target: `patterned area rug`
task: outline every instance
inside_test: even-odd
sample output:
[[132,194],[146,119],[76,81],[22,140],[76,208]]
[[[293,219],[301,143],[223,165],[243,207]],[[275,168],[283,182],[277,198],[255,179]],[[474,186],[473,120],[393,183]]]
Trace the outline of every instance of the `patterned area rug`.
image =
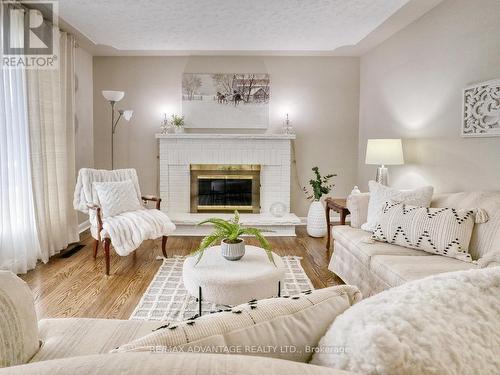
[[[130,319],[137,320],[182,321],[190,318],[197,314],[198,310],[198,304],[195,297],[189,295],[183,284],[182,275],[182,268],[185,257],[179,256],[172,258],[163,259],[163,263],[144,294],[131,316]],[[282,296],[298,294],[305,291],[314,289],[313,285],[302,267],[300,263],[301,258],[294,256],[286,256],[282,258],[287,269],[284,282],[281,293]],[[203,300],[202,305],[203,314],[206,314],[228,308],[228,306],[222,305],[217,305]]]

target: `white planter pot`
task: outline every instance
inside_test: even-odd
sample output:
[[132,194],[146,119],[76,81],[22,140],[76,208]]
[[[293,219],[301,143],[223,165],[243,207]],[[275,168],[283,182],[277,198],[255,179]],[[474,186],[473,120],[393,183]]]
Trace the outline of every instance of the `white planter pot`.
[[327,226],[325,210],[323,205],[321,201],[313,201],[310,206],[308,213],[307,220],[307,232],[309,236],[314,237],[324,237],[327,233]]
[[184,127],[174,126],[174,132],[177,134],[184,133]]
[[240,259],[244,256],[245,252],[245,243],[241,238],[241,242],[235,243],[226,243],[224,239],[221,242],[221,250],[222,256],[226,259],[231,261],[235,261]]

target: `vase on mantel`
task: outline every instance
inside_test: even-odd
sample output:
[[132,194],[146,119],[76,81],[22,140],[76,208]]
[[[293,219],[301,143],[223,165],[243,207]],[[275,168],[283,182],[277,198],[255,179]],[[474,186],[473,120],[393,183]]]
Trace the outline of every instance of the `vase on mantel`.
[[323,205],[320,200],[314,200],[310,205],[307,217],[307,232],[309,236],[314,237],[324,237],[327,233],[327,226],[325,210]]

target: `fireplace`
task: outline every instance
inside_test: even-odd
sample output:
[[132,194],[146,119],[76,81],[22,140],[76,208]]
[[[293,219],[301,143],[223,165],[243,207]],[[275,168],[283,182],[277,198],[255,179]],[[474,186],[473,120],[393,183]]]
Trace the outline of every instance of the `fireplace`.
[[191,199],[190,210],[192,213],[207,212],[231,212],[235,210],[248,213],[260,213],[260,165],[248,164],[238,164],[234,165],[222,164],[190,164],[190,193]]

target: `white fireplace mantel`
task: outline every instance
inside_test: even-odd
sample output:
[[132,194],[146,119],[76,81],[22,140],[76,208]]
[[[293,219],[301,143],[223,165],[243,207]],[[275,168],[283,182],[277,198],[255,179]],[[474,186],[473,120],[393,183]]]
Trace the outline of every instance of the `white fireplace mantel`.
[[285,134],[213,134],[179,133],[177,134],[156,134],[159,144],[160,176],[160,196],[162,200],[162,209],[174,219],[178,218],[178,233],[181,225],[187,225],[186,218],[195,222],[198,213],[190,213],[190,164],[257,164],[261,166],[260,182],[261,186],[260,195],[261,214],[248,214],[248,220],[258,221],[260,217],[250,215],[261,215],[264,225],[269,225],[268,221],[273,218],[269,211],[274,202],[283,203],[286,207],[286,217],[273,219],[277,225],[285,225],[288,235],[294,234],[294,226],[289,224],[291,219],[296,225],[301,222],[295,215],[290,213],[291,147],[291,141],[295,139],[295,135]]
[[244,139],[267,140],[292,140],[297,137],[293,134],[228,134],[200,133],[170,133],[168,134],[156,134],[156,138],[161,139]]

